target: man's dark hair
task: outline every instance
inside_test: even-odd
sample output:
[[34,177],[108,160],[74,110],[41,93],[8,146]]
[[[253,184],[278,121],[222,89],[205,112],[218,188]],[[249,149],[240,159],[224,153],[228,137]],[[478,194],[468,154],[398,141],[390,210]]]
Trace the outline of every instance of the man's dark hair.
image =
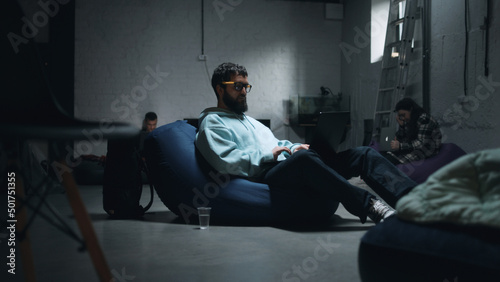
[[146,112],[145,119],[145,120],[154,121],[152,120],[157,120],[157,116],[156,113],[152,112],[148,112],[147,114]]
[[217,89],[216,91],[216,89],[217,85],[221,85],[222,87],[226,86],[220,84],[224,81],[230,81],[232,75],[241,75],[245,77],[249,76],[245,67],[240,65],[228,62],[225,63],[223,63],[216,68],[213,73],[211,82],[212,84],[213,89],[218,99]]

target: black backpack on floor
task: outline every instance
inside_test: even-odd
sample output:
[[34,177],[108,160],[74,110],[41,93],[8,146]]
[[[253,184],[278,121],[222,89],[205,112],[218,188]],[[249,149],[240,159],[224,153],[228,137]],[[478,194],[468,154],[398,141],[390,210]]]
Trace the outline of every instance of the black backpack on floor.
[[150,183],[151,193],[151,197],[148,205],[144,207],[140,205],[143,184],[142,177],[143,172],[149,177],[147,167],[140,153],[141,143],[144,136],[142,135],[136,138],[123,140],[108,140],[106,160],[104,168],[103,191],[103,208],[109,215],[115,218],[135,218],[143,216],[146,211],[151,207],[154,195],[154,188]]

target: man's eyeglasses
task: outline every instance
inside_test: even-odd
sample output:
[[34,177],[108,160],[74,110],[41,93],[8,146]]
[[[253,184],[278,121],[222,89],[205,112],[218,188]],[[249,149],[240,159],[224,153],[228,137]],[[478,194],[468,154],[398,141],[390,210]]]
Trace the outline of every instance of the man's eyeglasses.
[[233,86],[236,91],[241,91],[244,87],[246,91],[248,94],[251,91],[252,87],[252,85],[239,82],[226,81],[228,82],[223,81],[222,84],[225,85],[229,85],[229,84],[233,85]]

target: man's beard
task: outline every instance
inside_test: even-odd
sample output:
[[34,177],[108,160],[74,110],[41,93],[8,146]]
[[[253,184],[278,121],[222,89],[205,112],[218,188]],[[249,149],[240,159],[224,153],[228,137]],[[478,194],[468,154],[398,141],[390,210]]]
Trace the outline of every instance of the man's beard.
[[228,108],[232,111],[238,114],[242,114],[248,110],[248,106],[246,100],[246,96],[242,101],[238,101],[239,96],[235,99],[230,96],[226,91],[225,92],[224,90],[223,101]]

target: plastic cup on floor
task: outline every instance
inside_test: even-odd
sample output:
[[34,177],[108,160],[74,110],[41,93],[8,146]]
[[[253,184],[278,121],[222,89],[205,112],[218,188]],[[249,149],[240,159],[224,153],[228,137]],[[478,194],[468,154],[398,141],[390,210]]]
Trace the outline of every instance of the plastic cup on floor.
[[210,217],[211,207],[199,207],[197,208],[198,210],[199,219],[200,229],[203,230],[208,229],[209,227]]

